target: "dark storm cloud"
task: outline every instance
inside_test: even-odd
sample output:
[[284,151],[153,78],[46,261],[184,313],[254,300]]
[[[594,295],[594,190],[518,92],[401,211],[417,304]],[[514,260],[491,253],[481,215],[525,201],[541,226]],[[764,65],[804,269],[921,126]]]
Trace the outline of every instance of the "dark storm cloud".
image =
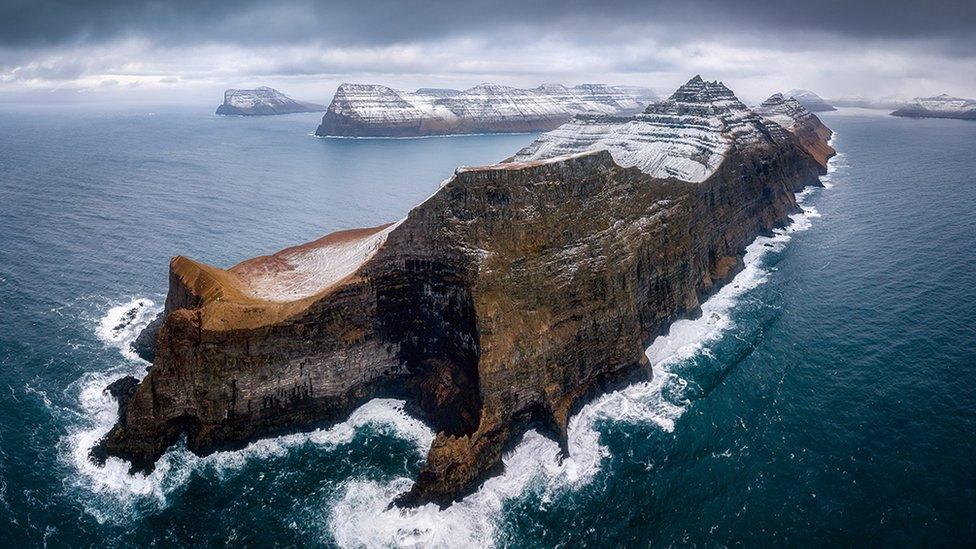
[[788,2],[781,0],[749,0],[734,2],[711,0],[690,0],[682,2],[644,1],[543,0],[520,2],[509,0],[479,2],[368,0],[338,2],[227,0],[205,1],[178,0],[137,2],[118,0],[68,1],[36,0],[0,0],[0,46],[21,47],[82,43],[99,43],[122,37],[140,37],[164,44],[187,44],[217,42],[250,45],[290,44],[313,41],[329,44],[382,44],[429,40],[452,36],[490,33],[500,39],[528,28],[533,32],[570,33],[582,41],[602,39],[624,27],[628,32],[644,25],[668,28],[697,37],[740,31],[786,39],[795,33],[818,32],[865,39],[937,39],[963,52],[976,38],[976,2],[968,0],[918,2],[869,0],[857,2],[834,0]]

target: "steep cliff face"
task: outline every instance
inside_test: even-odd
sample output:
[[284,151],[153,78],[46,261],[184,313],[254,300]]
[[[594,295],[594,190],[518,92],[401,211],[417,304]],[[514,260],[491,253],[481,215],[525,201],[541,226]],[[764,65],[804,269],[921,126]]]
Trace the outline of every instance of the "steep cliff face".
[[425,88],[409,93],[378,85],[356,84],[341,84],[316,133],[321,136],[395,137],[473,133],[498,133],[549,130],[558,126],[577,113],[632,113],[642,110],[651,94],[647,89],[635,87],[617,87],[598,84],[585,84],[570,88],[556,84],[544,85],[534,89],[521,89],[493,84],[483,84],[463,91]]
[[297,101],[270,87],[259,87],[254,89],[229,89],[225,91],[223,103],[216,110],[216,115],[227,115],[256,116],[325,111],[327,107],[317,104]]
[[890,113],[894,116],[920,118],[951,118],[971,120],[976,120],[976,100],[953,97],[946,94],[937,96],[915,99],[910,103]]
[[[656,176],[653,165],[622,167],[609,150],[585,150],[569,155],[460,169],[431,197],[394,225],[344,232],[223,270],[179,257],[170,262],[170,290],[151,370],[133,391],[131,381],[120,385],[121,418],[92,454],[128,458],[136,469],[147,469],[184,433],[189,449],[200,454],[240,446],[256,438],[338,420],[372,397],[393,396],[407,399],[410,411],[427,420],[438,433],[414,487],[399,499],[400,504],[447,503],[465,494],[499,466],[503,449],[531,427],[539,427],[565,445],[567,421],[576,406],[597,391],[622,380],[647,374],[644,345],[676,317],[696,311],[701,297],[734,272],[746,245],[797,210],[792,190],[815,182],[822,168],[789,132],[754,115],[739,115],[719,132],[727,145],[708,174],[694,182]],[[671,118],[672,126],[713,127],[702,115],[731,100],[695,79],[671,98],[671,110],[655,108],[654,115]],[[680,152],[687,133],[655,135]]]
[[827,161],[837,152],[828,144],[833,132],[822,123],[820,119],[792,97],[788,99],[778,93],[773,95],[753,110],[758,114],[776,123],[790,131],[798,138],[800,143],[818,162],[822,166],[826,169]]

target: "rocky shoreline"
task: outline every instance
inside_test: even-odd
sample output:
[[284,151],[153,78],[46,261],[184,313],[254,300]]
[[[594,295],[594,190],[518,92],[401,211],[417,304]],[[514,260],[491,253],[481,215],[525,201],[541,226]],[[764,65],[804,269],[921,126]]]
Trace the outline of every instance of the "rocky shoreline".
[[531,427],[541,427],[565,449],[568,419],[590,396],[649,372],[644,346],[679,316],[696,313],[701,300],[740,270],[742,252],[757,236],[769,233],[798,211],[793,193],[818,183],[830,154],[830,131],[805,109],[773,101],[765,118],[743,106],[724,85],[694,78],[665,100],[634,116],[577,119],[538,140],[504,164],[460,169],[432,196],[396,224],[344,232],[223,270],[182,257],[173,258],[165,312],[139,345],[154,361],[145,379],[121,382],[112,389],[120,403],[120,420],[92,452],[97,461],[113,455],[130,461],[135,471],[147,471],[182,434],[190,451],[200,454],[242,446],[252,440],[338,421],[373,397],[405,398],[410,412],[428,422],[437,434],[414,486],[397,500],[401,505],[448,504],[469,492],[500,467],[503,450]]

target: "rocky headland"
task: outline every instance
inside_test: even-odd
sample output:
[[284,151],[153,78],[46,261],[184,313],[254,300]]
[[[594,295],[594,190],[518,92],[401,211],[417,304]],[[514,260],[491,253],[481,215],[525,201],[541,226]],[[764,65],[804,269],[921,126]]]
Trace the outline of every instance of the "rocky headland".
[[224,101],[216,110],[216,115],[259,116],[311,112],[319,112],[327,110],[325,106],[312,103],[297,101],[270,87],[260,87],[252,89],[227,89],[224,94]]
[[576,115],[584,113],[629,114],[639,112],[655,98],[649,89],[633,86],[611,86],[600,84],[586,84],[570,87],[549,83],[530,90],[492,84],[484,84],[462,91],[447,89],[422,88],[412,93],[372,84],[341,84],[315,133],[320,136],[349,137],[405,137],[481,133],[509,133],[552,130]]
[[[133,471],[147,471],[183,435],[190,451],[200,454],[240,447],[255,439],[336,422],[373,397],[390,396],[407,400],[409,411],[428,422],[437,434],[414,486],[397,500],[400,505],[447,504],[468,493],[501,467],[502,452],[529,428],[539,428],[566,448],[567,420],[586,399],[619,383],[650,375],[644,346],[676,318],[697,312],[701,300],[740,269],[743,249],[758,236],[785,224],[798,207],[793,194],[826,172],[825,137],[815,116],[792,107],[771,106],[780,123],[751,112],[725,85],[695,77],[667,99],[634,116],[578,116],[499,165],[460,168],[432,196],[395,224],[334,233],[315,241],[222,269],[179,256],[172,260],[165,310],[146,338],[153,363],[144,379],[118,382],[110,388],[121,404],[119,422],[91,452],[97,461],[113,455],[131,461]],[[799,137],[818,135],[824,144]]]
[[933,97],[918,98],[891,113],[894,116],[918,118],[950,118],[972,120],[976,120],[976,100],[959,98],[944,94]]
[[757,107],[753,109],[757,114],[775,122],[793,133],[799,140],[802,146],[823,166],[837,152],[828,144],[833,132],[819,120],[819,118],[803,106],[799,101],[792,97],[787,98],[778,93],[773,95]]

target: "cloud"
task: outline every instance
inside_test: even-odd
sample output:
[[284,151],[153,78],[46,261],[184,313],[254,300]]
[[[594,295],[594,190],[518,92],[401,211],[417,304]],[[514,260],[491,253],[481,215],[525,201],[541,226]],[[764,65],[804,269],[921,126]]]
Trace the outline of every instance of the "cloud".
[[405,87],[437,84],[461,87],[488,80],[531,86],[543,81],[604,81],[650,85],[664,91],[696,73],[729,81],[740,93],[759,96],[777,88],[809,87],[827,95],[911,95],[940,91],[976,95],[976,4],[970,0],[919,4],[913,2],[744,0],[733,4],[716,0],[599,2],[576,0],[469,2],[366,0],[350,3],[285,0],[148,1],[96,0],[89,2],[0,0],[0,91],[22,89],[99,88],[100,82],[112,80],[145,90],[196,89],[202,96],[224,87],[278,83],[323,97],[322,89],[344,80],[369,80]]
[[698,35],[737,30],[779,32],[823,31],[866,38],[955,37],[972,43],[976,17],[976,5],[970,0],[934,0],[927,2],[900,0],[821,1],[747,0],[728,2],[717,0],[635,0],[594,2],[587,0],[537,0],[530,2],[511,0],[474,0],[461,4],[445,0],[362,0],[355,2],[299,0],[264,1],[252,0],[141,0],[4,0],[0,5],[0,42],[7,46],[103,42],[135,34],[160,42],[192,44],[214,41],[242,44],[286,44],[315,40],[343,44],[375,44],[422,41],[490,31],[504,39],[506,29],[529,28],[544,32],[563,29],[591,38],[613,33],[623,22],[635,27],[667,27]]

